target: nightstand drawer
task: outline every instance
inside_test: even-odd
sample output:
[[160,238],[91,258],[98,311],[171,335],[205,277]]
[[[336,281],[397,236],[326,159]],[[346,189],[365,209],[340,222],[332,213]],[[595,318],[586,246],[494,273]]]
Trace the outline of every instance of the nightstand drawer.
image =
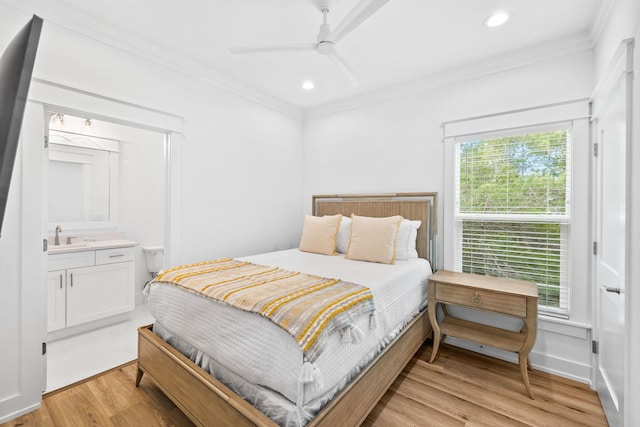
[[521,317],[526,317],[527,313],[526,308],[526,297],[519,295],[512,295],[470,288],[442,283],[436,283],[436,298],[439,302],[455,304],[505,314]]

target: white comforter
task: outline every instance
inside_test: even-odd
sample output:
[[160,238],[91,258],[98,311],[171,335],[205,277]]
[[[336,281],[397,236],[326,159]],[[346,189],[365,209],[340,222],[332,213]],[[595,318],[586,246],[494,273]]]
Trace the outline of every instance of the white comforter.
[[342,378],[368,354],[392,331],[412,318],[426,304],[428,276],[432,273],[429,264],[425,259],[398,261],[392,265],[346,260],[342,255],[332,256],[316,255],[293,249],[241,258],[257,264],[269,265],[321,276],[340,279],[369,287],[374,295],[376,325],[373,329],[368,316],[361,316],[355,324],[365,336],[358,344],[343,343],[341,333],[334,333],[329,339],[326,348],[315,363],[314,370],[316,381],[302,386],[299,379],[304,361],[301,350],[291,336],[266,318],[239,310],[166,284],[154,284],[149,291],[149,303],[152,315],[163,327],[249,382],[277,391],[292,402],[302,404],[320,396],[338,384]]

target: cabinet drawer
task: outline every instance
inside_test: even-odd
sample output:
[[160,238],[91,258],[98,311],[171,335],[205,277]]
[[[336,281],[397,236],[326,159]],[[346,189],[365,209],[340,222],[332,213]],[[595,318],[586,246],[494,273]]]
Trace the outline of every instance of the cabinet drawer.
[[441,283],[436,283],[436,299],[440,302],[449,303],[516,316],[522,317],[526,317],[526,300],[525,296],[504,294],[504,293],[481,290]]
[[70,268],[91,266],[95,264],[95,251],[92,250],[88,251],[83,251],[58,254],[49,254],[47,258],[47,267],[48,271],[62,270]]
[[99,250],[96,251],[96,259],[95,264],[98,265],[107,264],[130,261],[134,260],[134,249],[130,247],[123,248],[118,248]]

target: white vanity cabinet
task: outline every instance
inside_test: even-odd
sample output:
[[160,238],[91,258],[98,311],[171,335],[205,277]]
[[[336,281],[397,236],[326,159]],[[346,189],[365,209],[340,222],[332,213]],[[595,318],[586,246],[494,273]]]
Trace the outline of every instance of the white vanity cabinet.
[[55,254],[48,254],[48,332],[50,332],[134,310],[135,306],[135,256],[133,247],[124,247]]

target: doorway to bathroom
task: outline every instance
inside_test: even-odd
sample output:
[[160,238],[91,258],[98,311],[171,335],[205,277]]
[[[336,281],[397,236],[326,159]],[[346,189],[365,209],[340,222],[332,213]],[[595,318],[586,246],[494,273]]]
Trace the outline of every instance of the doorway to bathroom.
[[137,357],[137,327],[152,323],[142,291],[157,266],[147,262],[144,249],[153,247],[153,253],[159,254],[161,268],[167,232],[168,175],[167,158],[169,136],[161,131],[94,118],[87,114],[50,109],[45,111],[45,132],[48,142],[45,158],[43,190],[46,202],[46,227],[49,242],[46,295],[46,384],[43,388],[47,392],[58,389],[133,360]]

